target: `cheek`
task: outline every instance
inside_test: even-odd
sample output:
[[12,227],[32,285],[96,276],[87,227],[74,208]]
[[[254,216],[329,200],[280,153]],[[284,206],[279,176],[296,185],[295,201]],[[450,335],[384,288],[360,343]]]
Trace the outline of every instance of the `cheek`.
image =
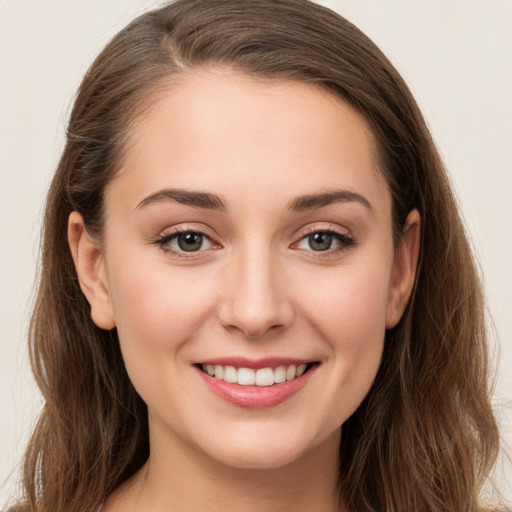
[[357,408],[368,392],[374,380],[380,365],[385,335],[385,317],[388,289],[388,274],[385,269],[373,267],[358,269],[342,269],[337,276],[330,279],[316,280],[314,287],[310,287],[305,295],[308,299],[308,313],[309,322],[327,345],[332,363],[329,381],[336,404],[328,403],[329,397],[324,395],[325,407],[337,412],[333,416],[333,427],[343,423]]
[[310,319],[317,329],[331,345],[334,350],[341,346],[350,351],[357,351],[376,338],[380,338],[384,334],[385,326],[385,316],[388,292],[389,274],[385,269],[374,266],[363,268],[350,268],[338,269],[330,275],[326,275],[319,279],[313,280],[312,284],[303,289],[303,303]]
[[211,309],[213,298],[203,280],[201,282],[193,272],[179,271],[170,266],[149,266],[132,261],[120,269],[115,269],[111,280],[111,293],[116,324],[125,363],[131,378],[136,386],[140,376],[146,379],[157,380],[159,375],[165,375],[168,379],[172,368],[165,368],[163,373],[155,370],[170,364],[180,357],[182,347],[196,337],[200,326]]

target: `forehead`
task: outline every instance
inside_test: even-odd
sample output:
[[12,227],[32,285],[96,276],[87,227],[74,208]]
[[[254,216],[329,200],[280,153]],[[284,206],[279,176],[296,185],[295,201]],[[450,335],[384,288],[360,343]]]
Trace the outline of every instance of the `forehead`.
[[168,89],[155,95],[150,102],[150,107],[130,128],[123,166],[110,186],[107,195],[121,197],[136,206],[145,196],[167,187],[208,191],[227,198],[228,204],[240,201],[238,207],[249,208],[252,199],[261,206],[266,201],[283,206],[293,196],[329,189],[346,189],[371,197],[372,203],[389,210],[390,198],[385,181],[378,167],[374,137],[362,116],[340,98],[317,86],[296,82],[259,80],[227,70],[215,69],[192,72],[183,76]]

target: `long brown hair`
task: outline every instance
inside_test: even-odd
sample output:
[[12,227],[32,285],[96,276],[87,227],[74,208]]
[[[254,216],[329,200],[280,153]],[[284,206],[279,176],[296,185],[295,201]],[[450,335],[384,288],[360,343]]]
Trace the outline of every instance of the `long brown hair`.
[[381,51],[352,24],[328,9],[305,0],[180,0],[142,15],[120,32],[96,59],[79,88],[69,122],[67,142],[49,192],[45,214],[40,285],[30,328],[30,356],[35,377],[46,402],[27,450],[24,468],[25,504],[18,509],[45,512],[94,512],[109,493],[141,467],[149,455],[147,408],[133,388],[125,370],[115,329],[107,332],[93,325],[88,304],[80,289],[67,242],[67,216],[75,210],[83,215],[89,233],[101,239],[103,223],[103,192],[121,165],[131,126],[150,103],[158,89],[172,87],[172,77],[201,67],[222,66],[263,79],[307,82],[323,88],[346,100],[365,117],[376,137],[381,168],[393,197],[394,237],[398,239],[408,212],[417,207],[423,220],[420,262],[412,298],[399,325],[387,332],[382,363],[372,389],[354,414],[342,426],[340,457],[340,498],[349,511],[429,511],[472,512],[479,507],[479,490],[495,460],[498,448],[498,431],[491,407],[482,291],[472,255],[446,173],[420,111],[403,80]]

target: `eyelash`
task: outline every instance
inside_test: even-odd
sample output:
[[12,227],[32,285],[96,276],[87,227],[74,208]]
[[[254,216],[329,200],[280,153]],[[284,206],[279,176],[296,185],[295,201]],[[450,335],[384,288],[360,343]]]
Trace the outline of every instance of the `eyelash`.
[[[352,246],[356,245],[356,240],[347,234],[332,228],[318,228],[312,227],[305,232],[298,241],[293,244],[296,245],[310,236],[314,234],[323,234],[332,236],[342,245],[336,249],[328,249],[324,251],[315,251],[311,249],[309,252],[313,253],[315,258],[326,258],[335,257]],[[211,238],[204,232],[197,230],[185,228],[175,228],[172,232],[164,235],[153,242],[165,253],[170,254],[179,258],[193,258],[199,253],[205,251],[179,251],[169,246],[169,242],[181,234],[192,234],[201,236],[205,238],[215,245]]]
[[190,251],[187,256],[187,251],[179,251],[173,248],[168,245],[172,240],[181,234],[190,234],[199,235],[211,241],[211,243],[215,245],[215,244],[207,234],[201,231],[193,229],[183,228],[175,228],[172,232],[164,235],[157,239],[154,243],[165,253],[170,254],[179,258],[194,258],[194,256],[203,251]]
[[294,245],[295,245],[306,239],[313,234],[323,234],[330,235],[340,243],[340,247],[323,251],[319,251],[309,250],[315,258],[323,259],[330,258],[335,258],[352,246],[356,245],[356,239],[352,236],[345,233],[334,228],[319,228],[314,226],[309,228]]

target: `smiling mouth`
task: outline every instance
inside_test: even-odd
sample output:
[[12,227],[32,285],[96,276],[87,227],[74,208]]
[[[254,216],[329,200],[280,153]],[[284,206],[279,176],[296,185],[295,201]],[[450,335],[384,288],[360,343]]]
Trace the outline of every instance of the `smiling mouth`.
[[283,365],[275,367],[267,367],[256,369],[244,367],[237,367],[229,365],[198,364],[197,367],[204,373],[218,380],[243,386],[249,386],[268,387],[283,383],[297,379],[305,374],[315,366],[319,364],[317,361],[311,363],[295,365]]

